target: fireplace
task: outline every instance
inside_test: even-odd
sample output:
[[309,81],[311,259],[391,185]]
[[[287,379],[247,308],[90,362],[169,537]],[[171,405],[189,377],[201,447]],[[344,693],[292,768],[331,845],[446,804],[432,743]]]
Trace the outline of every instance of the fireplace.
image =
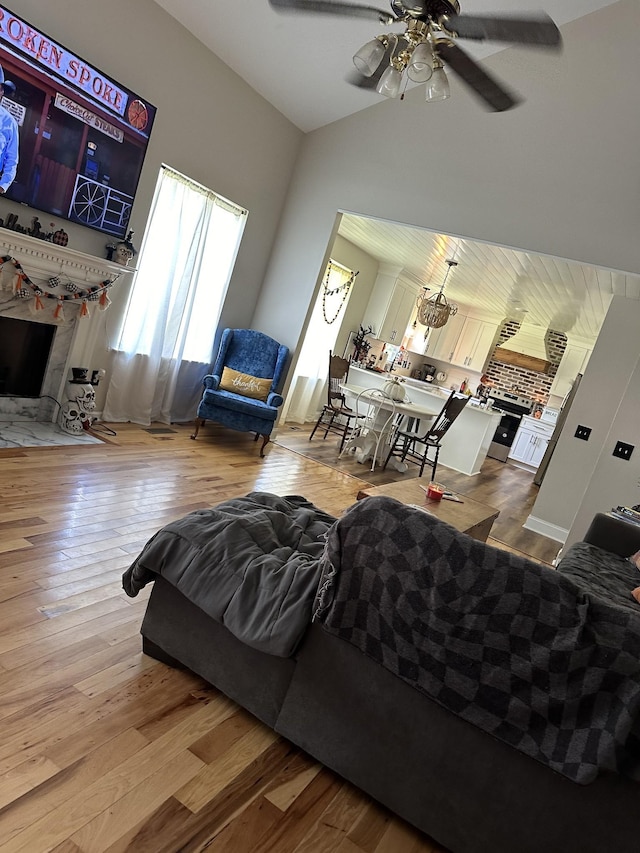
[[9,317],[0,317],[0,395],[37,398],[41,396],[43,383],[55,334],[55,327],[49,324],[35,322]]
[[[56,299],[43,298],[43,310],[35,311],[35,300],[15,298],[13,286],[15,267],[9,262],[4,264],[0,273],[0,321],[10,320],[12,328],[32,327],[39,344],[27,344],[26,362],[18,367],[14,363],[19,361],[17,350],[23,345],[15,338],[9,348],[9,371],[0,376],[0,381],[26,383],[15,386],[0,387],[0,422],[33,420],[41,422],[54,421],[63,402],[65,382],[69,375],[79,325],[84,326],[80,340],[91,336],[92,324],[98,322],[99,311],[94,311],[91,317],[79,319],[80,302],[64,302],[65,321],[55,318]],[[27,235],[0,228],[0,255],[15,258],[32,281],[46,289],[46,284],[52,276],[81,283],[85,288],[134,270],[102,259],[49,243]],[[7,366],[4,328],[0,328],[0,371]],[[30,360],[35,348],[40,348],[40,367],[36,368]],[[23,377],[10,375],[14,370]],[[43,373],[39,375],[44,361]]]

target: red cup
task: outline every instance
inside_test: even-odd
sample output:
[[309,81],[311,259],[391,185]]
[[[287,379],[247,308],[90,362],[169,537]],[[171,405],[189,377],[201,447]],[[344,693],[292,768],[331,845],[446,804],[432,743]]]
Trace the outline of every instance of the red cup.
[[427,491],[427,497],[428,499],[437,501],[441,500],[445,489],[443,485],[434,482],[430,482],[428,486]]

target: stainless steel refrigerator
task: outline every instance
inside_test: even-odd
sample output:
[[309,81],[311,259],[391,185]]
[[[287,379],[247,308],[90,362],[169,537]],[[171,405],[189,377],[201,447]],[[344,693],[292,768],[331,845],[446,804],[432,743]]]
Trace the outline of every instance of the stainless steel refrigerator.
[[549,441],[545,452],[534,476],[533,483],[539,486],[542,482],[561,433],[564,427],[568,414],[582,378],[582,374],[578,374],[575,379],[570,390],[565,397],[561,406],[552,435]]

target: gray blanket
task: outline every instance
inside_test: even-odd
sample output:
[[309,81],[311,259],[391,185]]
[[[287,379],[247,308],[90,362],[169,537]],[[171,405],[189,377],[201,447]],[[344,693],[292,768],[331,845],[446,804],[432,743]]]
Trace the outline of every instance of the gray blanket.
[[410,508],[390,498],[372,497],[354,504],[330,530],[315,616],[327,631],[348,642],[461,717],[580,784],[592,781],[602,771],[614,771],[640,778],[640,609],[617,605],[590,591],[587,586],[554,570],[474,540],[419,509]]
[[311,621],[313,603],[320,575],[320,560],[325,544],[325,534],[335,519],[300,496],[280,497],[270,493],[254,492],[242,497],[226,501],[212,509],[198,510],[162,528],[148,541],[141,553],[123,576],[123,588],[132,598],[148,583],[161,575],[197,606],[249,646],[274,655],[286,657],[292,654]]

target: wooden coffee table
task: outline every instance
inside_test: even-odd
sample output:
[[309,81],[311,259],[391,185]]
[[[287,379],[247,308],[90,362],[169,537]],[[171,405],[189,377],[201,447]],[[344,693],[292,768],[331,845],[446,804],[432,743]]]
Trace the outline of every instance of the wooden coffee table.
[[460,531],[478,540],[485,542],[490,532],[493,523],[499,514],[499,510],[474,500],[464,495],[459,495],[463,503],[446,500],[436,501],[428,500],[422,487],[429,483],[422,478],[412,478],[388,484],[360,490],[357,495],[358,500],[371,496],[385,496],[394,498],[406,504],[417,504],[438,518],[450,524]]

